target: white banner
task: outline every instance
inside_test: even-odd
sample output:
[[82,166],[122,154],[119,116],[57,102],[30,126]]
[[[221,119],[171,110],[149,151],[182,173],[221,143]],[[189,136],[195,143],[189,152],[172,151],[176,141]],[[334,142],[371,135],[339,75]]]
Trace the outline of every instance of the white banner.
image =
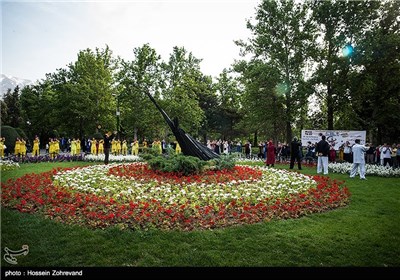
[[356,139],[360,139],[360,144],[365,144],[366,138],[366,131],[356,131],[334,130],[302,130],[301,134],[301,138],[302,146],[307,146],[309,141],[314,144],[320,141],[322,135],[326,135],[326,140],[329,144],[334,146],[335,150],[338,150],[340,146],[348,141],[350,142],[350,146],[354,144]]

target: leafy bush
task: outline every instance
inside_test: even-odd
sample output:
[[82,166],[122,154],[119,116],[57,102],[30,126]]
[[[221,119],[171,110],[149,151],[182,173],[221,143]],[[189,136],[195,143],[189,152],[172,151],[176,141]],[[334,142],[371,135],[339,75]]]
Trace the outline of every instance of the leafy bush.
[[21,139],[22,138],[26,140],[29,140],[25,132],[25,131],[20,128],[15,128],[15,129],[19,135]]
[[1,126],[1,137],[5,137],[5,144],[7,148],[8,153],[13,153],[14,151],[15,143],[17,138],[21,137],[20,136],[16,130],[16,129],[10,126]]
[[151,169],[158,170],[162,172],[173,172],[181,174],[185,176],[193,174],[197,174],[202,172],[207,162],[203,161],[196,157],[182,155],[181,153],[177,155],[161,156],[153,157],[147,161]]
[[235,164],[235,156],[231,155],[221,155],[220,157],[212,160],[214,170],[221,170],[226,169],[230,170],[234,168]]

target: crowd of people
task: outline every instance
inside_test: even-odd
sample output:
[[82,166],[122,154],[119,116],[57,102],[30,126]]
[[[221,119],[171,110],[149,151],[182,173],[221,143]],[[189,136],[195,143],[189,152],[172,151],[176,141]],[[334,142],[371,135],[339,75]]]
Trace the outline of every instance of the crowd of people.
[[[288,162],[290,166],[292,170],[296,161],[298,169],[301,169],[301,162],[312,162],[317,163],[317,173],[322,173],[327,174],[328,162],[354,162],[355,144],[351,145],[348,141],[342,145],[337,150],[322,136],[321,141],[314,143],[309,142],[304,147],[297,137],[294,137],[292,142],[288,144],[279,142],[275,145],[272,139],[258,143],[258,153],[254,153],[251,142],[246,140],[243,144],[239,139],[237,142],[225,140],[208,140],[206,146],[218,154],[227,154],[238,153],[242,155],[246,158],[257,158],[265,160],[266,165],[273,166],[277,162]],[[102,139],[98,139],[94,138],[90,139],[68,138],[50,138],[45,145],[45,153],[54,158],[61,153],[69,153],[73,156],[82,154],[81,153],[98,155],[105,154],[105,146],[106,136]],[[172,148],[177,153],[182,153],[181,148],[177,141],[168,142],[164,139],[160,140],[156,139],[150,143],[146,138],[139,143],[139,139],[134,139],[129,143],[126,138],[120,138],[108,131],[109,136],[114,136],[110,139],[109,146],[109,153],[113,155],[138,155],[150,146],[161,154]],[[386,143],[376,146],[370,143],[363,154],[365,163],[389,166],[396,168],[400,168],[400,144],[395,144],[389,145]],[[27,140],[20,138],[16,139],[14,150],[14,155],[19,156],[26,156],[30,150],[33,156],[40,156],[40,141],[37,135],[32,143],[31,150],[27,148]],[[3,158],[6,154],[5,139],[3,136],[0,140],[0,157]]]
[[[168,148],[174,149],[178,153],[182,153],[181,148],[177,142],[168,143],[164,140],[155,139],[151,144],[145,139],[139,144],[139,140],[133,139],[129,144],[127,139],[125,138],[112,137],[109,143],[106,144],[106,136],[102,139],[90,138],[92,139],[82,139],[82,141],[78,138],[51,138],[42,146],[38,136],[35,136],[32,146],[27,147],[27,141],[21,138],[17,138],[14,147],[13,151],[7,148],[5,144],[5,137],[0,137],[0,157],[3,158],[8,155],[14,155],[18,157],[25,157],[29,152],[33,156],[39,156],[41,153],[40,147],[42,147],[42,154],[44,153],[48,155],[53,159],[62,153],[71,155],[72,156],[80,155],[81,153],[94,155],[105,154],[105,146],[109,144],[109,152],[114,155],[137,155],[145,149],[150,147],[156,150],[161,154],[166,152]],[[108,132],[109,136],[114,135],[110,132]]]

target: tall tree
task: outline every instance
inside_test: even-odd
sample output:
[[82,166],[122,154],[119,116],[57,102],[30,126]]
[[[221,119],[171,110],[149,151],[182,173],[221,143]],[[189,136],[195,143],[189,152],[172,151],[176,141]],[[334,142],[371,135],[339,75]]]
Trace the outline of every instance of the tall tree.
[[59,122],[56,110],[54,110],[56,102],[56,93],[51,88],[49,82],[44,81],[37,84],[24,87],[21,93],[21,98],[22,116],[24,120],[24,127],[31,141],[37,134],[40,138],[43,144],[49,137],[53,137],[52,132],[58,129]]
[[51,84],[53,89],[57,94],[57,101],[55,106],[57,110],[59,121],[59,127],[68,132],[68,134],[81,137],[90,135],[95,132],[96,128],[100,125],[105,129],[115,128],[112,116],[115,106],[115,99],[112,95],[114,91],[113,73],[114,63],[111,50],[107,47],[101,50],[97,48],[95,51],[88,49],[79,52],[77,61],[68,65],[68,69],[58,69],[57,73],[47,75],[47,78]]
[[163,78],[164,84],[161,98],[162,104],[166,111],[170,116],[172,118],[178,117],[181,125],[186,131],[198,137],[201,125],[204,119],[204,112],[201,108],[199,102],[199,95],[208,85],[200,69],[200,64],[201,60],[194,57],[191,52],[187,52],[185,48],[174,47],[172,52],[170,55],[168,62],[162,64]]
[[284,93],[286,89],[278,85],[280,77],[278,72],[272,67],[259,60],[253,60],[248,63],[244,61],[237,62],[234,67],[235,71],[241,73],[240,80],[245,87],[244,93],[241,100],[242,102],[241,111],[243,115],[243,119],[237,126],[248,135],[254,132],[254,145],[258,145],[258,138],[265,140],[270,137],[276,141],[286,139],[285,128],[285,124]]
[[21,111],[20,94],[20,90],[19,86],[16,86],[12,92],[10,88],[4,96],[5,109],[6,109],[5,119],[2,119],[2,124],[11,126],[15,128],[19,127],[22,123]]
[[279,83],[268,86],[277,87],[282,94],[285,110],[284,120],[285,122],[286,140],[289,141],[292,137],[292,130],[295,125],[295,121],[299,114],[300,104],[303,104],[300,99],[305,97],[302,95],[298,95],[299,85],[304,79],[304,69],[308,54],[311,50],[314,42],[313,33],[315,29],[309,17],[309,12],[308,5],[289,0],[269,1],[263,0],[257,8],[254,23],[250,19],[247,23],[247,27],[251,30],[253,37],[249,39],[248,44],[241,41],[235,43],[242,47],[243,54],[252,54],[253,58],[266,64],[276,72],[279,76]]
[[313,53],[314,60],[317,64],[317,69],[314,74],[313,79],[315,85],[314,89],[318,99],[326,105],[321,108],[326,108],[327,129],[331,130],[334,129],[335,115],[339,110],[342,110],[349,98],[348,92],[349,86],[348,76],[351,69],[353,51],[356,47],[358,38],[360,38],[367,28],[372,26],[377,15],[376,10],[379,5],[379,1],[365,1],[317,0],[312,3],[313,18],[320,29],[316,33],[318,36],[318,50]]
[[118,84],[118,92],[121,103],[121,110],[122,122],[128,133],[138,139],[159,137],[156,132],[162,127],[163,121],[161,116],[149,99],[145,92],[148,91],[157,98],[160,94],[160,61],[161,57],[157,53],[149,44],[145,44],[141,47],[133,49],[134,58],[131,62],[122,60],[117,76]]
[[240,109],[241,105],[240,98],[242,92],[240,89],[238,81],[232,76],[230,76],[228,70],[224,69],[217,79],[215,87],[217,91],[217,98],[219,111],[220,121],[220,131],[223,138],[232,140],[234,138],[239,135],[239,131],[235,131],[235,127],[241,119]]
[[379,19],[374,26],[366,31],[358,44],[359,51],[355,54],[354,60],[358,71],[354,71],[351,76],[350,94],[351,108],[356,116],[355,120],[355,124],[361,129],[369,131],[369,139],[377,144],[381,144],[388,141],[398,142],[400,138],[400,117],[397,112],[400,107],[400,9],[400,2],[396,1],[384,1],[379,10]]

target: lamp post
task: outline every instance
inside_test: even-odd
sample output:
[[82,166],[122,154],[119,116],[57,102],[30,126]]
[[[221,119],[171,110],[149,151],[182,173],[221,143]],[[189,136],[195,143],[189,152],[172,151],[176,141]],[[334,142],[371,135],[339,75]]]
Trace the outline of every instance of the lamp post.
[[117,107],[116,111],[117,127],[117,134],[119,137],[120,133],[120,104],[119,95],[117,95]]

